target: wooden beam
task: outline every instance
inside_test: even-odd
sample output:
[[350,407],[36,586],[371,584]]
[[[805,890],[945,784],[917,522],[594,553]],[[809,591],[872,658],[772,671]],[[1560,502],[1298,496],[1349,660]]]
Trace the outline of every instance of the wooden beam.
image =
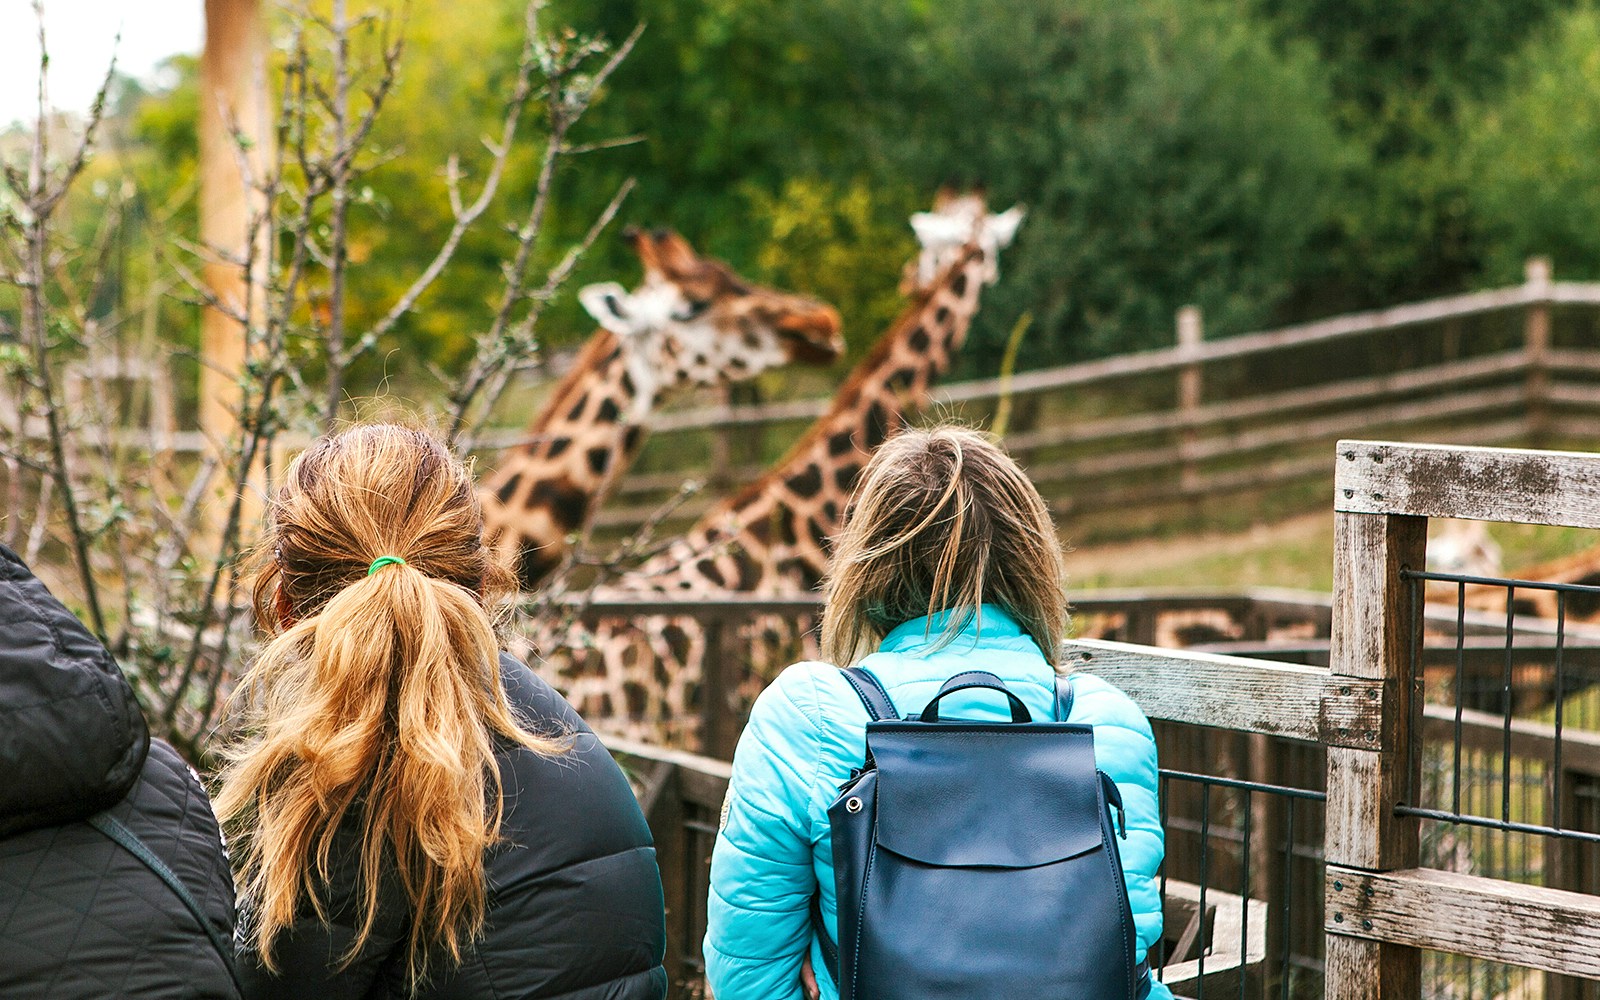
[[[1415,819],[1395,816],[1394,808],[1417,762],[1409,752],[1414,710],[1421,713],[1420,678],[1409,677],[1409,646],[1414,627],[1409,587],[1401,578],[1402,569],[1424,566],[1427,521],[1423,517],[1341,513],[1335,515],[1334,600],[1329,672],[1336,678],[1380,681],[1383,741],[1377,750],[1330,747],[1327,752],[1326,804],[1324,853],[1329,862],[1373,871],[1415,867],[1418,856],[1418,825]],[[1420,995],[1420,953],[1414,948],[1329,935],[1326,939],[1325,1000],[1413,1000]]]
[[1335,509],[1344,512],[1387,513],[1600,528],[1600,454],[1347,440],[1338,442],[1335,481]]
[[1325,669],[1185,651],[1173,651],[1117,642],[1077,640],[1065,643],[1066,662],[1074,668],[1108,680],[1129,695],[1152,718],[1319,742],[1332,746],[1378,747],[1384,740],[1380,722],[1381,681],[1356,678],[1335,678]]
[[1429,869],[1415,869],[1378,873],[1361,871],[1330,864],[1326,870],[1326,928],[1332,939],[1360,939],[1459,954],[1592,979],[1600,979],[1600,897],[1537,886]]

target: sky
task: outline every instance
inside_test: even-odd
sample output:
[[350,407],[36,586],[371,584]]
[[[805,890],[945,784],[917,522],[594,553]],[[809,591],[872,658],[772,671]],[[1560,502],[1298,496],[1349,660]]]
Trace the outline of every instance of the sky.
[[[47,41],[50,51],[49,102],[58,109],[81,111],[89,106],[106,70],[119,29],[122,37],[116,48],[119,70],[129,75],[147,79],[160,61],[177,52],[198,52],[203,38],[203,0],[45,0]],[[0,0],[0,128],[34,116],[38,51],[32,0]]]

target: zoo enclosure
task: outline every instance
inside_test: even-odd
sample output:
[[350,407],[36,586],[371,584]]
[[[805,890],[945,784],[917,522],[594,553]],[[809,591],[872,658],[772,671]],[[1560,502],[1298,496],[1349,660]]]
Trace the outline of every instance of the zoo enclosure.
[[[1262,512],[1309,509],[1323,494],[1329,474],[1325,451],[1338,437],[1374,434],[1423,440],[1567,445],[1600,441],[1600,334],[1600,283],[1554,281],[1547,260],[1533,259],[1522,284],[1207,341],[1196,309],[1179,311],[1174,346],[998,378],[947,384],[933,393],[939,405],[984,422],[1008,393],[1015,403],[1006,441],[1062,515],[1071,512],[1079,539],[1125,535],[1194,511],[1208,502],[1251,493]],[[715,487],[683,503],[665,523],[669,530],[700,514],[720,492],[758,477],[794,436],[828,407],[828,398],[732,406],[729,395],[708,407],[705,392],[655,415],[644,451],[596,522],[606,532],[631,531],[656,514],[687,478],[707,480]],[[81,366],[68,373],[68,397],[97,394],[125,415],[125,427],[80,429],[79,447],[119,446],[177,455],[197,455],[206,449],[201,433],[183,426],[173,406],[171,359],[127,357]],[[0,390],[0,424],[23,436],[43,433],[38,417],[16,413],[8,392]],[[492,465],[494,452],[524,439],[518,426],[484,432],[478,440]],[[513,418],[520,424],[535,406],[523,403]],[[304,442],[286,433],[278,443],[292,449]]]
[[[1447,954],[1546,971],[1542,996],[1564,1000],[1600,995],[1600,735],[1563,728],[1564,671],[1584,669],[1564,657],[1568,623],[1518,623],[1508,609],[1502,630],[1503,712],[1468,709],[1460,697],[1468,638],[1490,627],[1457,605],[1454,707],[1424,708],[1436,683],[1424,654],[1424,584],[1468,582],[1422,571],[1428,516],[1600,527],[1600,456],[1343,441],[1337,459],[1335,590],[1325,667],[1095,640],[1072,641],[1066,651],[1077,666],[1116,682],[1162,724],[1205,727],[1208,733],[1250,741],[1271,740],[1323,755],[1325,781],[1321,790],[1175,769],[1170,746],[1163,744],[1171,880],[1184,876],[1190,909],[1168,894],[1169,968],[1187,996],[1316,996],[1394,1000],[1423,996],[1423,951],[1429,951],[1429,978],[1454,975]],[[705,863],[729,769],[724,762],[618,740],[640,770],[642,800],[660,837],[678,968],[693,973],[704,909]],[[1500,835],[1503,852],[1535,838],[1550,843],[1545,886],[1425,866],[1420,845],[1422,828]],[[1534,638],[1555,652],[1554,724],[1512,718],[1513,649]],[[1295,914],[1318,910],[1320,983],[1306,983],[1307,963],[1295,963]],[[1513,787],[1513,756],[1548,762],[1533,791]],[[1423,787],[1423,757],[1455,756],[1445,789]],[[1501,772],[1493,794],[1473,797],[1471,786],[1488,769]],[[1462,758],[1487,754],[1463,799]],[[1234,819],[1216,830],[1214,799],[1231,797]],[[1175,801],[1199,798],[1199,810],[1176,822]],[[1525,807],[1530,795],[1545,802],[1534,816]],[[1430,995],[1477,996],[1470,987]]]
[[[1005,441],[1061,515],[1072,514],[1078,537],[1126,535],[1205,503],[1246,493],[1293,510],[1311,509],[1327,494],[1327,450],[1338,438],[1374,434],[1420,440],[1547,445],[1600,440],[1600,350],[1600,283],[1554,282],[1547,260],[1534,259],[1521,284],[1206,341],[1198,311],[1180,310],[1174,346],[997,378],[936,386],[934,400],[969,419],[985,423],[1008,392],[1015,403]],[[756,404],[703,406],[658,414],[644,453],[598,521],[600,526],[621,531],[638,525],[689,476],[724,487],[754,480],[800,429],[825,410],[828,399]],[[713,499],[707,495],[682,506],[681,517],[696,515]]]

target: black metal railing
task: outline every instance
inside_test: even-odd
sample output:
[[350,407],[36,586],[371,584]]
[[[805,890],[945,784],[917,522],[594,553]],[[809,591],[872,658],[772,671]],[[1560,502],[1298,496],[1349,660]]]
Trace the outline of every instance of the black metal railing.
[[[1404,571],[1414,612],[1423,605],[1429,585],[1453,589],[1459,614],[1454,634],[1426,636],[1424,627],[1413,630],[1410,673],[1424,696],[1422,725],[1409,747],[1408,788],[1395,813],[1419,819],[1424,866],[1600,895],[1600,668],[1584,650],[1573,656],[1569,608],[1600,599],[1600,586],[1430,572]],[[1600,999],[1600,984],[1460,956],[1425,954],[1425,979],[1433,996],[1467,999],[1538,994],[1552,1000]],[[1470,587],[1481,607],[1486,592],[1503,602],[1503,628],[1494,658],[1481,638],[1475,656],[1464,623]],[[1554,611],[1547,639],[1531,642],[1520,624],[1536,606]]]

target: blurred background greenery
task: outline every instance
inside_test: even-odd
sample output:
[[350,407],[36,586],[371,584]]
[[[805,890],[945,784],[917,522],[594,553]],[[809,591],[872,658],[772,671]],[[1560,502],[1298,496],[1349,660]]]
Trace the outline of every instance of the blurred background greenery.
[[[1580,0],[740,0],[553,0],[543,17],[616,42],[644,21],[644,36],[573,140],[639,135],[639,143],[587,153],[564,167],[545,248],[553,258],[584,230],[626,176],[639,179],[621,221],[672,226],[749,277],[835,301],[858,353],[898,310],[897,277],[914,246],[906,221],[942,182],[986,183],[994,205],[1026,202],[1031,212],[955,375],[993,375],[1006,333],[1025,310],[1035,317],[1022,365],[1034,368],[1171,343],[1173,310],[1189,302],[1203,307],[1208,337],[1516,280],[1528,254],[1550,254],[1560,278],[1600,278],[1600,10]],[[520,40],[522,0],[412,0],[400,86],[373,139],[393,159],[374,173],[355,216],[352,326],[393,299],[432,255],[450,223],[442,161],[457,150],[469,174],[488,160],[480,139],[496,129]],[[180,56],[157,79],[119,84],[109,151],[92,168],[107,182],[127,172],[137,188],[133,212],[169,234],[194,236],[196,60]],[[451,269],[385,347],[447,368],[462,361],[498,290],[498,270],[514,239],[491,226],[473,233]],[[635,279],[638,266],[620,240],[605,240],[585,260],[576,282]],[[555,347],[587,336],[593,326],[569,300],[542,324],[543,341]],[[537,168],[531,147],[515,159],[504,200],[525,203]],[[194,339],[192,307],[170,301],[162,325],[178,345]],[[368,385],[389,373],[383,352],[368,362]]]

